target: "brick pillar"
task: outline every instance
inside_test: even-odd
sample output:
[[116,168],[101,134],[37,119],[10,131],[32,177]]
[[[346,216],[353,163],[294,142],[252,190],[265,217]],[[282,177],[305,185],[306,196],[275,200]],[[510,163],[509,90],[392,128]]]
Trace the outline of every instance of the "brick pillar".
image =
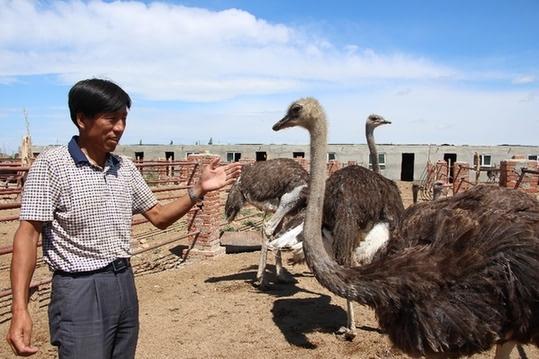
[[298,157],[293,159],[300,164],[305,170],[309,172],[310,170],[310,161],[306,159],[301,157]]
[[[500,174],[499,185],[503,187],[514,188],[516,185],[522,172],[521,169],[524,168],[531,170],[537,171],[539,167],[539,162],[530,160],[520,159],[511,159],[509,160],[501,161],[500,168]],[[523,191],[532,194],[537,194],[539,190],[538,186],[539,180],[539,175],[527,173],[523,177],[518,188]]]
[[434,176],[433,181],[438,180],[440,180],[446,183],[449,183],[448,172],[448,164],[445,160],[439,160],[435,163],[434,168]]
[[469,164],[466,162],[455,161],[453,165],[453,192],[454,194],[465,191],[472,186],[469,179]]
[[[180,168],[180,172],[179,176],[180,178],[180,182],[189,185],[193,183],[193,179],[195,179],[195,175],[194,177],[193,172],[194,170],[196,174],[197,167],[199,167],[198,163],[194,164],[182,164]],[[195,155],[189,155],[187,161],[192,162]]]
[[342,168],[342,164],[340,161],[334,160],[332,160],[327,163],[327,175],[328,177],[332,175],[333,173]]
[[[193,248],[190,250],[189,255],[200,255],[210,257],[225,254],[225,247],[220,246],[220,241],[219,237],[220,231],[220,224],[223,219],[222,213],[224,204],[222,190],[213,191],[206,194],[200,210],[192,212],[190,215],[189,223],[192,223],[189,231],[200,231],[200,235],[190,240],[195,242],[193,247],[192,241],[190,244]],[[218,155],[205,154],[201,155],[192,155],[188,156],[188,161],[194,161],[198,163],[196,169],[193,183],[197,182],[203,167],[219,156]]]

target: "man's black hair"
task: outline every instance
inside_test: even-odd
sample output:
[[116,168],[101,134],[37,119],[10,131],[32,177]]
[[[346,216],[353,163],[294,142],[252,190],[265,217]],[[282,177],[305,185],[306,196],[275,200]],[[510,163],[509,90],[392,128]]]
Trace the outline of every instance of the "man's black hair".
[[77,114],[81,113],[86,117],[92,118],[101,113],[114,112],[122,110],[126,108],[129,109],[131,105],[131,100],[129,96],[124,90],[114,83],[107,80],[94,78],[79,81],[69,90],[68,101],[71,119],[78,128]]

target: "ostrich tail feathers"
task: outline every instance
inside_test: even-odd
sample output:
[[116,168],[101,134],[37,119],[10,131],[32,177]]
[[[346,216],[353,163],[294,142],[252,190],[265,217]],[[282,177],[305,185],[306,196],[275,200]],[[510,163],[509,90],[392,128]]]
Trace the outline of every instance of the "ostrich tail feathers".
[[303,231],[303,222],[301,224],[288,230],[272,241],[268,244],[268,248],[273,249],[288,250],[292,249],[299,244],[301,249],[302,244],[301,240],[298,235]]

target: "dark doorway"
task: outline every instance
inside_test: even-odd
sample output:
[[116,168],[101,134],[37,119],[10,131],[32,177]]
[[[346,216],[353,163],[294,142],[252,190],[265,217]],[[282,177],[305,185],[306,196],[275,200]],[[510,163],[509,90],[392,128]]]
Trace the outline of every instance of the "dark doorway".
[[267,157],[267,153],[263,151],[261,152],[256,152],[256,161],[266,161]]
[[166,151],[165,154],[166,160],[169,161],[173,161],[174,159],[174,152],[172,152]]
[[293,158],[305,158],[305,152],[293,152]]
[[414,179],[414,170],[415,154],[413,153],[402,153],[401,172],[401,181],[413,181]]
[[457,160],[457,154],[453,153],[444,153],[444,157],[443,158],[445,162],[447,162],[449,170],[449,174],[448,179],[449,183],[453,183],[453,175],[454,177],[453,165]]
[[143,161],[144,157],[144,152],[135,152],[135,160],[138,161]]

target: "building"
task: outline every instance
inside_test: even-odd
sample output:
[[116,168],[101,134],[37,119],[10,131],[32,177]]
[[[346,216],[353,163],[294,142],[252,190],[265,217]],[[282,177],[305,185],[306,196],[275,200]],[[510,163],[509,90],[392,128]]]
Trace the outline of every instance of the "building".
[[[433,163],[439,160],[444,160],[451,163],[458,161],[472,165],[478,161],[481,167],[499,167],[500,161],[517,157],[532,160],[538,160],[539,152],[539,146],[506,145],[492,146],[461,145],[405,144],[377,144],[380,166],[383,174],[390,179],[397,180],[411,181],[420,179],[428,162]],[[309,145],[265,144],[238,144],[236,145],[119,145],[116,152],[137,160],[185,160],[189,154],[208,153],[219,155],[223,161],[254,160],[263,160],[282,157],[287,158],[303,157],[309,160]],[[344,164],[355,163],[365,166],[369,163],[369,152],[366,144],[328,144],[328,160],[337,160]]]

